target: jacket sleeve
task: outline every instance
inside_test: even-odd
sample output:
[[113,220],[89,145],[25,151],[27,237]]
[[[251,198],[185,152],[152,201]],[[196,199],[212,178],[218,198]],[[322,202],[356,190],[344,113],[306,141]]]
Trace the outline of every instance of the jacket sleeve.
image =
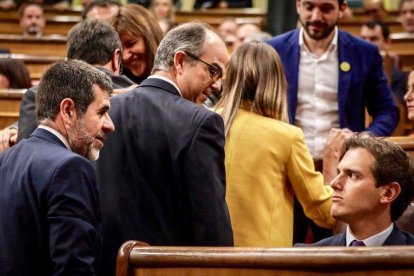
[[101,228],[101,216],[99,210],[99,201],[95,175],[92,166],[86,159],[79,157],[73,157],[62,162],[52,176],[47,194],[48,199],[47,216],[46,214],[49,236],[49,249],[52,268],[52,275],[96,275],[98,268],[98,262],[102,245]]
[[222,119],[218,114],[212,113],[205,117],[200,124],[190,145],[185,158],[183,172],[190,198],[191,212],[196,245],[225,246],[233,246],[233,235],[231,226],[229,213],[225,199],[226,184],[225,182],[224,147],[224,128]]
[[306,216],[313,220],[318,226],[329,228],[333,227],[335,220],[331,217],[330,212],[332,201],[331,197],[333,192],[332,188],[328,185],[324,185],[323,177],[320,173],[315,171],[313,161],[305,142],[303,132],[298,128],[298,132],[291,141],[291,150],[287,165],[288,177],[296,196],[303,207]]
[[36,129],[37,125],[37,119],[36,112],[35,108],[36,100],[37,87],[33,87],[26,91],[23,97],[20,107],[18,127],[18,135],[17,142],[21,141],[21,140],[26,138]]

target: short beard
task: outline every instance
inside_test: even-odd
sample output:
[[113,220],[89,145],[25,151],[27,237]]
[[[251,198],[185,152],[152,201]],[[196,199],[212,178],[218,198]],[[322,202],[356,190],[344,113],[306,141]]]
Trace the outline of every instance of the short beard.
[[82,119],[78,119],[75,124],[72,130],[68,132],[68,141],[72,151],[90,160],[94,161],[99,158],[100,149],[95,148],[93,144],[94,138],[85,130],[86,128]]
[[299,19],[301,24],[308,36],[312,39],[317,41],[322,40],[330,36],[331,34],[334,30],[337,25],[337,22],[331,25],[323,24],[326,25],[322,32],[320,33],[312,33],[309,29],[310,24],[305,22],[301,22],[303,21]]

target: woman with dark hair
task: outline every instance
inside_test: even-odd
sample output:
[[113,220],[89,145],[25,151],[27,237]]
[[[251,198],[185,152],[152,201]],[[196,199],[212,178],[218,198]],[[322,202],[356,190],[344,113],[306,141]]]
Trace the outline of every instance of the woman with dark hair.
[[227,71],[222,98],[217,105],[218,111],[223,116],[226,139],[225,152],[226,178],[227,184],[226,197],[232,224],[235,246],[286,247],[292,246],[293,234],[293,195],[294,193],[304,208],[306,215],[319,225],[325,227],[333,227],[334,221],[330,214],[332,189],[329,185],[325,185],[323,176],[315,171],[313,161],[305,143],[302,130],[288,123],[287,102],[287,83],[280,57],[272,47],[262,42],[245,42],[233,53],[227,67]]
[[1,58],[0,61],[0,88],[5,89],[22,89],[31,87],[31,81],[30,77],[29,72],[26,66],[22,61],[14,59],[6,58],[5,59]]
[[119,35],[122,43],[122,58],[124,69],[123,74],[125,75],[138,84],[150,75],[153,66],[156,50],[162,38],[163,34],[155,17],[146,9],[136,4],[129,4],[121,7],[118,14],[112,20],[112,24]]

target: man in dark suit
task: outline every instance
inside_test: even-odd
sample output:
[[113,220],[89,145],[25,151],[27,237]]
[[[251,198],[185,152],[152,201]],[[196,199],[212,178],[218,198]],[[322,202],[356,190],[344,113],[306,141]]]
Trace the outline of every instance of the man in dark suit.
[[225,66],[229,58],[224,42],[208,27],[199,23],[186,23],[168,32],[158,47],[154,65],[153,74],[134,91],[111,98],[111,116],[118,131],[109,137],[106,146],[97,165],[97,173],[101,196],[104,228],[104,247],[103,256],[104,272],[113,276],[117,251],[123,242],[133,239],[143,241],[153,245],[173,245],[222,246],[233,245],[232,231],[225,196],[224,139],[223,121],[219,115],[194,102],[198,99],[206,100],[207,96],[221,88],[221,80]]
[[360,245],[371,246],[394,245],[414,245],[414,236],[406,232],[400,231],[394,223],[399,218],[410,203],[414,195],[414,168],[409,156],[398,146],[390,141],[364,133],[360,133],[352,136],[345,141],[344,149],[341,155],[341,160],[338,166],[338,175],[330,184],[334,191],[332,198],[333,202],[331,213],[333,217],[340,221],[348,224],[346,232],[317,242],[312,246],[351,246]]
[[101,218],[95,172],[89,160],[96,160],[103,145],[107,133],[114,130],[114,126],[108,114],[110,106],[109,97],[112,92],[111,81],[104,73],[81,61],[65,61],[53,65],[45,72],[39,85],[37,100],[38,106],[37,113],[40,124],[30,137],[0,155],[0,275],[97,275],[102,243]]
[[[122,70],[121,67],[121,42],[118,34],[110,24],[96,20],[85,20],[75,25],[68,33],[67,42],[67,59],[78,59],[86,62],[94,66],[108,75],[111,79],[116,93],[121,89],[127,88],[136,85],[130,79],[124,76],[120,75]],[[18,135],[17,142],[29,136],[36,127],[37,123],[35,108],[35,100],[37,87],[31,87],[25,94],[21,102],[18,127]]]
[[[398,122],[399,113],[395,103],[383,69],[381,56],[375,46],[338,29],[337,24],[347,7],[346,0],[296,0],[296,6],[302,28],[282,34],[268,41],[270,45],[274,47],[279,54],[283,63],[288,83],[288,101],[290,122],[303,130],[307,144],[318,170],[321,169],[323,151],[331,128],[348,129],[352,131],[365,131],[365,109],[373,118],[368,130],[378,135],[385,136],[391,135]],[[295,228],[294,241],[304,242],[302,229],[306,230],[311,222],[304,217],[300,204],[295,204]],[[313,224],[315,241],[332,234],[326,231],[322,231]]]

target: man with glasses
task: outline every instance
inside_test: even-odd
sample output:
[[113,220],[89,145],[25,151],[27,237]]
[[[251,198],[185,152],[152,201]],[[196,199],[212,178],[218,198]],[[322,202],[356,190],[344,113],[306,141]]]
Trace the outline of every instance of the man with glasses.
[[233,246],[233,238],[229,215],[225,199],[224,138],[223,122],[220,116],[197,104],[198,99],[206,98],[213,92],[221,89],[221,79],[229,56],[225,45],[221,38],[205,25],[198,23],[186,23],[168,32],[158,47],[151,76],[142,82],[138,88],[131,92],[111,98],[111,116],[118,131],[109,137],[97,165],[98,182],[100,186],[101,203],[104,226],[103,271],[114,276],[116,255],[119,248],[125,240],[139,240],[154,245]]

